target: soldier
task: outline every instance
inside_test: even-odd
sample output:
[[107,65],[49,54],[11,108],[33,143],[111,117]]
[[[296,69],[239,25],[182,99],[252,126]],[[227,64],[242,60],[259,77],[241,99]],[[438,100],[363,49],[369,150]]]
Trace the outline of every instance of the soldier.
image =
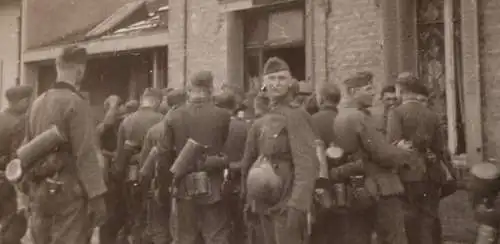
[[28,122],[25,141],[30,141],[53,125],[57,125],[64,135],[71,135],[67,144],[60,146],[58,150],[45,158],[41,158],[38,165],[26,175],[24,180],[29,184],[30,207],[32,224],[31,228],[34,242],[43,244],[62,243],[87,244],[90,237],[92,226],[101,225],[105,218],[105,208],[104,195],[107,189],[105,184],[103,171],[98,162],[98,146],[95,142],[95,128],[89,103],[78,92],[86,67],[87,53],[84,48],[73,45],[63,49],[62,53],[56,60],[57,80],[50,89],[35,100],[28,115]]
[[125,186],[125,200],[127,207],[127,223],[124,230],[125,235],[131,234],[134,243],[139,242],[142,235],[143,221],[141,220],[145,217],[142,206],[142,193],[145,191],[138,186],[139,158],[140,152],[145,138],[148,131],[151,127],[161,121],[163,116],[158,110],[162,97],[160,90],[154,89],[147,88],[141,97],[140,105],[137,111],[127,116],[123,121],[119,128],[117,143],[117,150],[115,164],[113,170],[115,174],[114,178]]
[[399,143],[403,142],[411,147],[412,157],[410,168],[402,170],[401,175],[402,180],[405,185],[406,199],[409,205],[409,209],[406,220],[406,229],[408,236],[409,244],[432,243],[441,243],[441,237],[434,232],[440,231],[439,220],[438,208],[441,196],[440,189],[446,181],[446,173],[442,167],[442,161],[447,160],[443,132],[439,122],[439,116],[417,100],[419,96],[425,96],[425,88],[417,78],[408,73],[399,77],[396,85],[403,103],[389,113],[387,136],[390,142]]
[[398,100],[396,94],[395,86],[391,85],[387,85],[381,90],[380,95],[381,105],[371,107],[370,110],[378,129],[385,135],[386,135],[387,122],[387,118],[390,110],[396,106]]
[[254,106],[253,104],[254,109],[254,113],[256,118],[260,118],[261,117],[268,112],[269,108],[269,98],[262,92],[261,92],[257,94],[257,95],[253,100]]
[[[331,83],[325,83],[320,87],[319,92],[320,101],[319,112],[315,113],[312,117],[313,124],[318,137],[319,137],[327,148],[332,143],[334,134],[332,125],[337,114],[338,113],[337,106],[340,101],[341,96],[340,91],[336,85]],[[325,209],[320,209],[321,206],[316,207],[321,214],[317,214],[317,218],[313,228],[312,243],[325,244],[330,242],[335,239],[335,236],[340,234],[332,232],[337,228],[331,226],[338,222],[336,216],[329,211],[325,211]]]
[[18,212],[18,196],[15,187],[4,177],[3,172],[8,162],[14,158],[15,151],[20,145],[24,139],[25,119],[26,112],[30,104],[33,91],[31,87],[27,86],[17,86],[7,90],[6,95],[9,105],[7,109],[0,113],[0,199],[2,199],[0,205],[0,243],[20,243],[20,240],[26,232],[27,222],[23,212]]
[[[206,159],[201,161],[187,174],[174,180],[173,188],[177,189],[174,193],[172,217],[174,228],[174,243],[181,244],[195,244],[200,236],[205,244],[228,244],[230,223],[227,208],[222,201],[221,190],[223,182],[223,169],[227,166],[228,160],[221,156],[229,131],[230,113],[223,109],[217,107],[212,103],[213,77],[210,71],[202,71],[195,74],[189,83],[187,104],[171,112],[165,121],[165,131],[158,145],[161,160],[158,169],[160,178],[169,175],[169,168],[188,140],[191,139],[203,145],[207,146]],[[211,190],[199,194],[200,187],[186,184],[195,180],[206,186]]]
[[[159,188],[159,181],[166,182],[171,182],[171,177],[167,177],[159,178],[152,174],[151,178],[141,180],[141,184],[147,185],[151,185],[150,190],[154,192],[156,200],[147,199],[148,218],[147,225],[148,234],[151,238],[151,242],[157,244],[170,243],[171,237],[168,224],[170,220],[170,202],[167,200],[170,199],[170,194],[163,196],[157,195],[161,192],[164,193],[168,193],[168,190],[163,191]],[[140,155],[141,168],[152,149],[161,139],[164,132],[164,121],[168,115],[165,115],[163,119],[148,130]],[[170,113],[184,104],[186,98],[184,89],[171,89],[167,94],[166,98],[167,102],[171,107],[167,114]],[[165,205],[161,205],[160,203],[166,203]],[[165,199],[161,201],[159,198]]]
[[114,179],[111,170],[111,165],[113,165],[116,152],[118,130],[120,125],[123,120],[122,113],[119,109],[120,107],[121,99],[115,95],[111,95],[105,100],[104,105],[106,112],[106,114],[103,120],[97,127],[97,132],[99,136],[100,146],[101,151],[106,160],[105,175],[106,173],[106,182],[108,189],[106,196],[106,201],[108,213],[108,217],[99,230],[99,239],[101,243],[116,243],[119,231],[125,225],[126,210],[125,206],[122,204],[124,200],[123,195],[123,189],[121,183]]
[[140,106],[139,102],[137,100],[133,99],[128,101],[124,104],[124,105],[126,112],[127,115],[131,114],[137,111]]
[[[377,232],[379,243],[390,244],[403,244],[407,243],[406,235],[404,231],[404,217],[403,206],[400,198],[404,190],[401,182],[396,172],[404,163],[408,153],[390,144],[377,129],[368,109],[372,105],[373,95],[372,73],[367,72],[359,72],[344,82],[351,99],[344,109],[340,110],[334,122],[334,143],[343,150],[344,154],[339,164],[330,171],[330,180],[337,182],[348,191],[353,190],[348,195],[353,196],[347,206],[347,212],[338,219],[342,234],[340,243],[355,244],[359,243],[366,244],[370,243],[373,230]],[[337,192],[336,196],[346,196]]]
[[3,171],[6,165],[12,158],[12,153],[15,152],[22,142],[24,138],[25,118],[26,112],[30,104],[33,91],[30,86],[17,86],[7,90],[5,95],[9,103],[9,105],[7,109],[0,113],[0,154],[0,167]]
[[[267,89],[266,93],[271,102],[271,110],[253,124],[249,132],[243,162],[242,176],[247,177],[246,195],[250,202],[262,218],[266,218],[271,222],[270,226],[263,224],[262,231],[268,243],[286,244],[303,243],[307,236],[307,216],[311,209],[315,182],[319,166],[314,145],[316,137],[312,127],[311,117],[304,109],[291,107],[290,100],[295,95],[292,90],[294,85],[289,67],[284,61],[273,56],[266,63],[264,67],[264,83]],[[273,186],[269,190],[268,183]]]
[[241,161],[243,156],[248,130],[251,124],[251,121],[238,116],[234,113],[241,107],[237,103],[236,99],[233,94],[229,92],[225,92],[215,97],[215,104],[219,107],[227,110],[232,114],[227,141],[226,142],[224,151],[227,156],[230,163],[229,171],[225,181],[224,188],[225,196],[229,205],[233,224],[231,243],[243,243],[244,241],[245,226],[242,214],[243,212],[243,205],[240,198],[241,174]]

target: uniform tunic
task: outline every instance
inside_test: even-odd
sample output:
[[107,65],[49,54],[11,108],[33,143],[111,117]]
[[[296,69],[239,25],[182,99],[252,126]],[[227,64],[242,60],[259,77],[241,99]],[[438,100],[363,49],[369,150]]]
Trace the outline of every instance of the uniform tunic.
[[26,139],[29,141],[56,123],[65,135],[69,135],[68,151],[62,151],[55,154],[56,159],[64,161],[64,166],[54,179],[63,183],[55,194],[49,193],[50,184],[46,181],[30,181],[31,226],[35,243],[40,244],[52,244],[65,243],[84,244],[88,243],[91,228],[87,204],[89,199],[100,196],[105,193],[107,189],[104,180],[103,171],[98,162],[97,151],[94,122],[92,118],[90,105],[75,89],[72,85],[62,82],[57,82],[54,86],[35,100],[29,113]]
[[[211,102],[204,99],[194,101],[190,101],[186,104],[171,112],[164,123],[165,129],[163,136],[158,145],[161,160],[158,169],[160,178],[169,175],[169,169],[176,156],[182,149],[189,138],[209,147],[208,155],[215,155],[222,152],[228,135],[230,120],[230,112],[217,107]],[[176,244],[195,244],[199,235],[206,244],[229,244],[229,218],[227,208],[221,201],[221,191],[223,179],[223,173],[222,169],[207,169],[212,194],[205,198],[190,199],[183,187],[185,181],[181,179],[178,185],[178,190],[175,201],[175,209],[172,214],[174,229],[173,237]],[[163,181],[162,185],[169,184]]]
[[120,230],[125,223],[126,209],[123,202],[122,184],[110,176],[110,166],[113,165],[113,160],[117,145],[118,130],[122,120],[120,117],[111,123],[101,127],[102,129],[100,136],[100,142],[101,150],[107,159],[106,170],[108,193],[107,191],[106,202],[108,214],[108,218],[99,229],[100,233],[99,236],[101,243],[115,243]]
[[[438,213],[440,197],[440,188],[445,181],[445,175],[439,163],[435,164],[426,163],[426,175],[418,181],[414,181],[415,177],[420,175],[420,172],[411,170],[403,176],[403,181],[407,177],[411,178],[411,182],[406,183],[406,196],[408,200],[409,213],[406,220],[406,227],[410,244],[430,243],[441,243],[440,222]],[[438,159],[445,160],[445,144],[438,114],[432,111],[423,104],[415,100],[408,100],[390,112],[388,123],[388,139],[392,142],[403,140],[410,141],[417,151],[417,159],[421,159],[425,160],[427,149],[436,155]],[[415,164],[421,160],[414,160]]]
[[0,113],[0,170],[4,170],[9,161],[13,158],[13,154],[21,144],[24,138],[25,120],[25,114],[19,114],[14,111],[8,109]]
[[[160,199],[153,199],[150,195],[146,201],[147,215],[147,226],[146,230],[148,237],[152,243],[159,244],[168,243],[170,242],[169,221],[169,217],[170,205],[160,205],[158,201]],[[149,129],[144,141],[144,143],[140,155],[140,163],[142,167],[151,150],[158,142],[161,138],[164,132],[164,124],[163,120]],[[157,191],[155,183],[151,184],[151,180],[155,181],[156,176],[152,174],[152,178],[144,179],[142,183],[151,186],[148,190],[151,191]]]
[[[306,215],[311,207],[315,181],[318,173],[319,165],[316,155],[314,144],[315,136],[310,115],[304,110],[300,108],[292,108],[288,106],[278,106],[262,117],[255,121],[249,132],[243,162],[243,175],[246,175],[251,166],[259,156],[267,157],[274,165],[276,174],[283,180],[283,188],[279,203],[267,209],[272,227],[269,231],[264,229],[268,243],[286,244],[301,243],[305,240]],[[301,222],[291,226],[287,225],[287,214],[291,208],[301,213]]]
[[[339,231],[338,231],[341,227],[339,223],[339,216],[330,212],[322,212],[316,215],[316,221],[313,228],[312,239],[312,243],[323,244],[331,243],[333,239],[334,241],[338,235]],[[338,112],[336,106],[332,105],[321,105],[318,112],[312,115],[312,121],[316,132],[318,137],[322,140],[327,147],[334,141],[334,137],[333,124]]]
[[[388,143],[382,133],[378,131],[374,122],[369,112],[353,103],[346,108],[340,111],[334,122],[335,140],[336,144],[343,149],[346,154],[359,153],[363,160],[364,173],[366,178],[365,183],[366,188],[377,201],[373,210],[369,210],[359,213],[349,213],[345,220],[344,243],[348,243],[352,244],[357,243],[363,244],[370,243],[373,230],[377,231],[379,242],[389,244],[403,244],[407,243],[406,237],[403,226],[404,222],[403,209],[399,197],[403,192],[403,188],[398,176],[395,172],[399,167],[400,163],[405,161],[407,154],[403,151]],[[368,223],[370,219],[376,222],[372,224]]]
[[[144,140],[149,129],[162,120],[163,115],[152,108],[146,107],[140,107],[137,111],[126,117],[120,126],[118,133],[117,148],[117,159],[121,157],[125,152],[125,142],[128,140],[133,142],[142,147]],[[126,225],[125,234],[132,230],[132,236],[137,241],[144,236],[143,229],[145,226],[145,210],[142,204],[144,199],[142,199],[145,188],[141,187],[140,189],[133,186],[134,182],[122,182],[124,188],[125,200],[127,207],[127,215],[128,225]],[[114,169],[117,173],[117,177],[120,181],[125,179],[129,162],[121,162],[115,161]]]

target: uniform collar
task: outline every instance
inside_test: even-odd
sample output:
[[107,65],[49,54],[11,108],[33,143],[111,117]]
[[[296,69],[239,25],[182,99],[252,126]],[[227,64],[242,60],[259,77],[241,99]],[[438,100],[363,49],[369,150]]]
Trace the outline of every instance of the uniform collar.
[[324,110],[337,111],[337,106],[330,104],[321,104],[319,108],[320,110]]
[[67,82],[61,81],[57,81],[59,82],[55,82],[51,87],[51,89],[62,90],[68,90],[76,94],[83,99],[85,99],[83,95],[72,85]]

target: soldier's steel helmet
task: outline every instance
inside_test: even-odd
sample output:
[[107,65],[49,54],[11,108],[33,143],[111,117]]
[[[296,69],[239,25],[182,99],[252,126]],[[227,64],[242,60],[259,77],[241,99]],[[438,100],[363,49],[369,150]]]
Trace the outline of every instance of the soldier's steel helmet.
[[476,193],[487,193],[495,190],[500,176],[500,172],[499,168],[495,164],[488,162],[483,163],[476,164],[471,167],[470,172],[472,178],[469,182],[469,190]]
[[270,163],[262,163],[256,162],[258,165],[251,168],[248,174],[247,181],[247,195],[250,200],[254,200],[262,203],[269,204],[274,204],[278,202],[281,194],[282,188],[282,181],[280,177],[275,173]]

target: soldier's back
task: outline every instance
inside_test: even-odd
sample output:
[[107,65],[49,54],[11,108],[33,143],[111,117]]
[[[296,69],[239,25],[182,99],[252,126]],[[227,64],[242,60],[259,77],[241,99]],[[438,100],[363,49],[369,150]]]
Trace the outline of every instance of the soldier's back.
[[[440,135],[438,132],[440,125],[438,115],[424,105],[418,102],[408,102],[402,104],[393,110],[391,116],[393,120],[397,120],[400,124],[400,128],[389,128],[390,134],[389,136],[391,141],[398,139],[403,139],[411,141],[416,148],[424,149],[427,148],[432,148],[432,144],[441,139],[442,138],[436,138]],[[390,124],[394,126],[394,123]]]
[[50,128],[53,125],[58,125],[64,127],[65,121],[68,118],[77,110],[84,108],[88,108],[88,115],[91,116],[90,111],[90,106],[87,101],[82,98],[79,94],[68,89],[50,89],[37,98],[33,103],[32,108],[29,114],[29,130],[27,135],[30,139]]
[[327,109],[322,109],[321,107],[320,111],[312,115],[312,118],[313,126],[316,132],[321,139],[325,144],[327,147],[333,140],[333,125],[335,118],[337,115],[337,111],[335,108]]
[[131,140],[135,141],[141,145],[149,129],[156,124],[160,122],[163,117],[163,115],[151,108],[138,108],[140,109],[129,116],[123,121],[123,125],[125,132],[125,136],[127,140]]
[[363,124],[365,124],[366,116],[365,114],[356,108],[342,108],[334,120],[333,126],[333,130],[335,134],[335,142],[342,148],[347,152],[355,152],[360,148],[359,140],[357,138],[359,131],[359,127]]
[[179,108],[171,113],[168,119],[168,123],[173,130],[175,148],[180,149],[183,147],[188,138],[190,138],[204,145],[208,146],[213,150],[217,152],[221,151],[227,138],[231,116],[229,112],[223,109],[217,107],[211,103],[188,103]]
[[249,121],[236,117],[232,117],[230,123],[228,136],[225,148],[226,153],[231,161],[235,161],[240,160],[243,156],[248,131],[251,125]]

